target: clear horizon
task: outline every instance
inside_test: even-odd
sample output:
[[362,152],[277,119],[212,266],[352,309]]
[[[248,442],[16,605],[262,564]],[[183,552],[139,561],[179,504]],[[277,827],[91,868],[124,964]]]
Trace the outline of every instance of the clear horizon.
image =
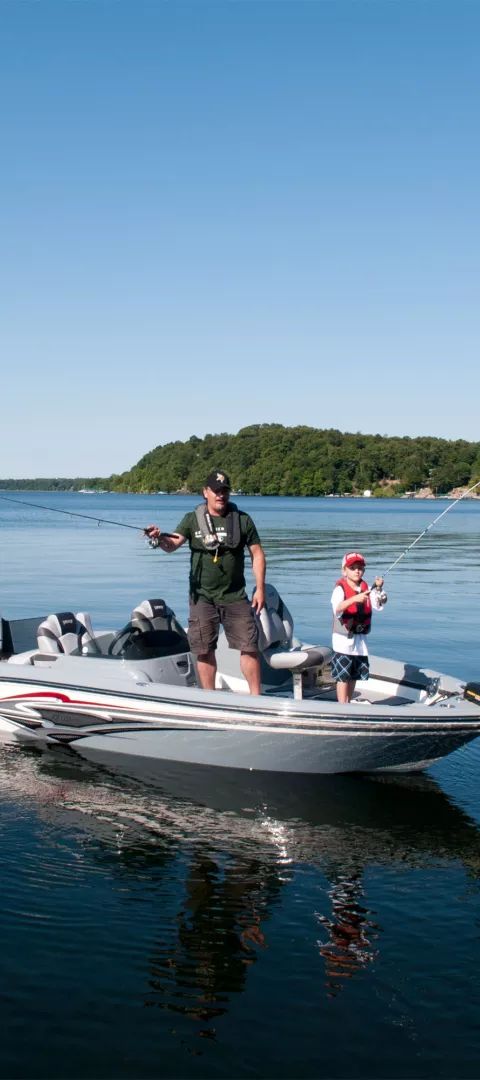
[[478,124],[480,7],[464,1],[409,4],[350,2],[195,3],[155,4],[147,2],[61,4],[44,2],[3,5],[0,80],[5,106],[0,123],[4,161],[0,184],[2,215],[2,474],[5,479],[103,476],[127,470],[157,445],[268,422],[382,435],[477,440],[479,304],[478,213],[479,167]]

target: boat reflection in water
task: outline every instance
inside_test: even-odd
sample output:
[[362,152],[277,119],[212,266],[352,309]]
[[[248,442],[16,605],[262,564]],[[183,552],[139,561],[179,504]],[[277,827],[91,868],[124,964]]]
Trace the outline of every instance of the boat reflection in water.
[[[25,799],[42,819],[59,828],[81,829],[90,857],[100,858],[110,873],[144,887],[158,906],[148,941],[143,1002],[195,1020],[198,1036],[215,1038],[214,1019],[229,1010],[230,997],[245,989],[249,968],[273,947],[272,915],[279,912],[299,871],[309,871],[315,892],[305,900],[302,946],[321,957],[326,995],[335,996],[348,979],[372,965],[381,947],[382,910],[370,911],[364,872],[380,867],[410,868],[461,862],[469,877],[480,877],[480,832],[475,823],[444,794],[434,781],[424,776],[323,776],[310,779],[171,766],[154,775],[133,773],[123,757],[118,767],[81,759],[69,750],[28,748],[4,745],[0,760],[0,798],[20,802]],[[283,953],[278,961],[287,970],[293,961]]]

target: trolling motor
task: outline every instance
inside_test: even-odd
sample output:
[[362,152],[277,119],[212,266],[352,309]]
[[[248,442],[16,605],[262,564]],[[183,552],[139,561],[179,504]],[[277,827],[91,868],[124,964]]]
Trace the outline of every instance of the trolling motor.
[[472,702],[478,706],[480,706],[480,683],[476,682],[470,682],[466,684],[464,691],[464,698]]

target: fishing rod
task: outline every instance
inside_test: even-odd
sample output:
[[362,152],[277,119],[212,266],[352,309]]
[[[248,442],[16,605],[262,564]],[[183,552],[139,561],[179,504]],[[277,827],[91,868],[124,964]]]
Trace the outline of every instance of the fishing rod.
[[[0,499],[14,503],[24,505],[70,516],[75,516],[89,520],[95,521],[99,524],[110,524],[139,531],[146,533],[145,527],[141,527],[123,522],[119,522],[111,519],[100,518],[96,516],[85,514],[71,510],[65,510],[44,505],[16,498],[14,499],[0,494]],[[162,537],[172,538],[173,534],[161,531]]]
[[[127,523],[85,514],[70,510],[64,510],[16,498],[16,499],[0,494],[0,499],[14,503],[48,511],[82,518],[95,521],[99,524],[110,524],[120,527],[128,528],[148,535],[146,527],[132,525]],[[384,578],[407,554],[438,522],[442,518],[461,501],[480,486],[480,480],[464,492],[439,514],[402,552],[383,573]],[[161,537],[172,538],[175,534],[161,531]],[[153,547],[158,546],[158,541],[149,539],[149,544]]]
[[395,560],[383,573],[384,578],[407,554],[435,525],[443,517],[468,495],[480,486],[480,480],[467,490],[447,507],[433,520]]

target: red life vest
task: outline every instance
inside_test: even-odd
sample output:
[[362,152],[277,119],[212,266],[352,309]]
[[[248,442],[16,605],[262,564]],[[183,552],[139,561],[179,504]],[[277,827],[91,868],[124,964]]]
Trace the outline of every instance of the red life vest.
[[[360,607],[356,604],[352,604],[340,614],[335,615],[335,631],[350,637],[359,633],[367,635],[371,630],[372,606],[369,596]],[[354,588],[346,579],[342,578],[336,582],[336,585],[341,587],[344,593],[345,599],[352,597],[358,596],[359,590]],[[360,583],[360,592],[366,592],[370,589],[363,579]]]

